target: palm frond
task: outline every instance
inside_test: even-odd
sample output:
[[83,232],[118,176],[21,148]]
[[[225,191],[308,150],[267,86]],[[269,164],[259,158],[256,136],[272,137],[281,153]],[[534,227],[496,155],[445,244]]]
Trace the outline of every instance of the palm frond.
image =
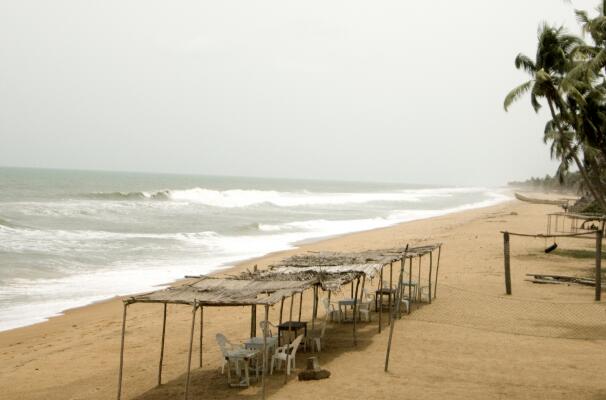
[[517,100],[531,89],[533,85],[534,80],[530,80],[516,87],[509,92],[506,97],[503,105],[506,112],[511,105],[511,104]]

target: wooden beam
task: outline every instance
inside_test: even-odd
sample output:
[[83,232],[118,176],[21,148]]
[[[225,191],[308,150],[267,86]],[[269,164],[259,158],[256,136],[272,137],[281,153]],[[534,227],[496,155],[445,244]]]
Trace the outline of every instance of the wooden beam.
[[406,254],[408,250],[408,243],[401,259],[400,275],[398,281],[398,287],[396,293],[396,306],[394,310],[390,310],[390,319],[392,320],[392,324],[390,326],[390,331],[388,340],[388,344],[386,352],[386,356],[384,370],[386,373],[388,370],[389,360],[394,328],[395,324],[395,320],[393,315],[395,312],[400,313],[400,306],[402,298],[403,282],[403,276],[405,264]]
[[285,298],[286,297],[282,297],[280,307],[279,325],[280,324],[281,324],[283,320],[283,309]]
[[200,306],[200,368],[202,368],[202,341],[204,338],[204,306]]
[[601,260],[602,244],[603,234],[602,230],[596,230],[596,253],[595,257],[596,261],[595,274],[595,301],[601,301]]
[[162,383],[162,374],[163,362],[165,339],[166,326],[167,312],[167,303],[163,303],[163,323],[162,327],[161,346],[159,366],[158,375],[158,385],[159,387]]
[[[262,399],[265,400],[266,392],[266,376],[268,364],[268,358],[267,335],[267,329],[263,329],[263,360],[262,383]],[[268,321],[269,305],[265,305],[265,326],[268,327]]]
[[429,286],[428,291],[428,300],[430,305],[432,301],[432,278],[433,258],[433,252],[432,250],[429,254],[430,261],[429,264],[429,277],[428,282]]
[[409,257],[409,275],[408,294],[408,298],[409,302],[408,313],[410,314],[412,307],[412,257]]
[[[356,321],[358,318],[357,313],[357,309],[358,291],[360,282],[360,278],[358,277],[356,281],[356,285],[354,301],[353,312],[353,338],[354,346],[357,346],[357,338],[356,325]],[[352,287],[353,285],[353,280],[352,282]]]
[[438,254],[436,266],[436,273],[434,291],[434,299],[435,299],[437,295],[438,277],[440,263],[441,247],[442,247],[441,244],[440,245],[438,248]]
[[191,362],[193,347],[193,341],[195,325],[196,314],[197,308],[197,303],[198,302],[194,301],[192,313],[192,319],[190,337],[188,355],[187,368],[187,372],[185,386],[184,399],[186,400],[188,399],[189,389],[191,370]]
[[383,284],[383,271],[384,265],[382,265],[380,271],[379,291],[380,297],[375,297],[375,308],[378,308],[377,313],[378,311],[378,332],[381,333],[382,325],[382,302],[383,298],[382,294]]
[[122,382],[123,372],[124,349],[125,335],[126,324],[127,308],[128,304],[124,303],[123,313],[123,317],[121,335],[121,342],[120,355],[119,370],[118,385],[117,400],[121,399]]
[[256,337],[256,305],[252,305],[251,308],[251,313],[250,332],[250,337]]
[[512,292],[511,285],[510,262],[510,237],[509,232],[503,232],[504,246],[504,270],[505,278],[506,294],[511,296]]
[[299,305],[299,309],[298,320],[300,323],[301,319],[302,311],[303,293],[303,289],[300,293]]

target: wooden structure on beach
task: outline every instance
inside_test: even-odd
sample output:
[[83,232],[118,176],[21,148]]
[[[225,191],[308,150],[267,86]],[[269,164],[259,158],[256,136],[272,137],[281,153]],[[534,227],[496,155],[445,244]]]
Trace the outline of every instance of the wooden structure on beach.
[[547,214],[547,226],[546,230],[547,234],[559,234],[557,233],[572,234],[595,231],[599,229],[605,234],[606,222],[606,216],[602,214],[588,213],[558,212]]
[[[158,375],[158,385],[162,384],[162,369],[166,328],[167,304],[177,304],[191,307],[192,315],[184,399],[188,399],[195,325],[197,310],[200,309],[200,350],[199,359],[201,367],[203,355],[202,345],[204,318],[203,307],[218,307],[251,306],[251,337],[256,335],[256,325],[257,305],[265,308],[265,321],[268,321],[269,307],[280,303],[280,321],[281,323],[285,299],[290,298],[290,321],[292,319],[294,297],[299,294],[299,322],[301,314],[303,292],[309,289],[313,289],[312,328],[317,317],[319,288],[328,292],[329,299],[332,292],[339,291],[345,285],[350,284],[353,302],[353,341],[355,346],[357,341],[356,334],[358,298],[362,293],[366,280],[380,276],[379,287],[383,285],[384,266],[390,265],[390,288],[393,280],[393,264],[400,261],[401,265],[400,282],[397,289],[402,292],[401,275],[408,260],[409,268],[409,280],[413,275],[413,259],[418,259],[418,282],[421,282],[421,261],[424,256],[429,256],[428,270],[429,303],[436,295],[441,243],[411,248],[396,248],[353,253],[321,252],[306,253],[288,258],[266,270],[253,270],[238,275],[221,278],[204,276],[195,277],[188,283],[178,286],[133,296],[126,297],[124,301],[117,399],[121,399],[122,389],[127,308],[135,303],[154,303],[163,305],[163,318]],[[265,377],[268,364],[267,339],[264,331],[262,389],[262,397],[265,398]],[[437,250],[435,275],[433,275],[434,254]],[[381,330],[381,313],[379,313],[379,333]]]

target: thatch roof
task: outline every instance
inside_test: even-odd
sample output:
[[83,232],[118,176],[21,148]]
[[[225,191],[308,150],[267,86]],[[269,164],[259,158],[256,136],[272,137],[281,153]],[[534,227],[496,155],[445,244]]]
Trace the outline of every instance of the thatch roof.
[[128,303],[135,303],[140,302],[149,303],[194,304],[205,306],[235,306],[258,305],[271,305],[277,303],[284,297],[288,297],[295,293],[299,293],[312,286],[316,281],[295,280],[291,281],[283,280],[243,280],[224,278],[203,277],[196,282],[180,286],[134,296],[124,299]]
[[[385,249],[350,253],[336,252],[309,252],[289,257],[276,264],[270,266],[269,270],[242,273],[238,278],[243,279],[270,280],[296,280],[315,281],[321,285],[324,290],[337,290],[342,286],[362,276],[372,279],[378,274],[383,266],[392,262],[398,261],[404,256],[405,248]],[[412,258],[422,256],[439,248],[441,243],[410,248],[406,253],[406,258]]]
[[[125,298],[125,302],[132,303],[142,302],[147,303],[196,304],[204,306],[227,306],[272,305],[287,297],[318,284],[325,290],[336,291],[343,285],[363,276],[371,279],[375,277],[384,265],[400,260],[404,253],[405,248],[395,248],[352,253],[328,252],[310,252],[290,257],[264,271],[246,272],[236,276],[225,278],[201,276],[192,283]],[[439,244],[409,248],[406,254],[408,258],[417,257],[427,254],[438,248]]]

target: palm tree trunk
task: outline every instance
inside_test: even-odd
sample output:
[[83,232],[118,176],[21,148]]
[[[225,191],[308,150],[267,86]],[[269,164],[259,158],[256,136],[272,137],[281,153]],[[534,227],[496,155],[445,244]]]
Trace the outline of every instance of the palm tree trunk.
[[[602,209],[606,211],[606,202],[603,197],[602,194],[597,191],[592,181],[588,175],[582,163],[578,157],[575,152],[570,149],[566,149],[570,154],[575,162],[583,179],[594,198],[599,204]],[[553,120],[556,124],[560,135],[565,136],[564,132],[557,118],[553,104],[552,100],[548,97],[547,100]]]

